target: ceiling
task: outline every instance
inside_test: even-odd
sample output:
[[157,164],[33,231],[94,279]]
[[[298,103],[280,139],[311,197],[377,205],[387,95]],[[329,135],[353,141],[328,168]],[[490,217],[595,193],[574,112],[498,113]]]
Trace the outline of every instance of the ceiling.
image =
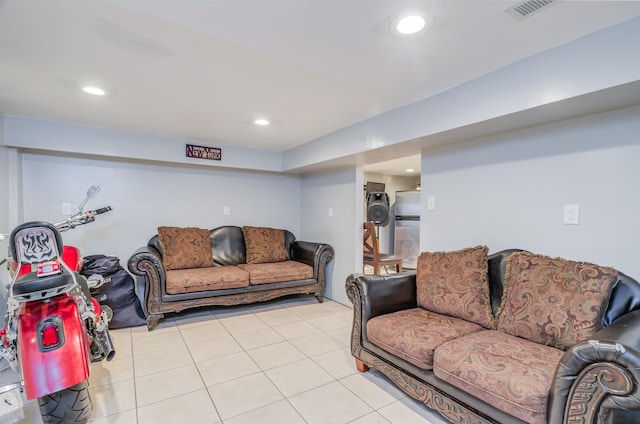
[[[415,102],[522,59],[640,15],[640,1],[559,1],[521,20],[504,12],[514,1],[452,0],[116,0],[105,1],[53,0],[0,0],[0,113],[95,126],[267,150],[285,151],[376,115]],[[405,10],[422,10],[435,18],[430,30],[411,37],[397,37],[389,30],[391,21]],[[414,156],[409,164],[398,160],[384,168],[386,173],[400,174],[417,163]],[[80,91],[85,84],[100,85],[108,91],[106,96],[96,98]],[[251,122],[260,116],[272,120],[271,126],[259,127]],[[365,171],[380,172],[382,164]]]
[[388,160],[369,164],[364,166],[365,172],[376,174],[398,176],[414,177],[420,175],[421,167],[421,154],[414,155]]

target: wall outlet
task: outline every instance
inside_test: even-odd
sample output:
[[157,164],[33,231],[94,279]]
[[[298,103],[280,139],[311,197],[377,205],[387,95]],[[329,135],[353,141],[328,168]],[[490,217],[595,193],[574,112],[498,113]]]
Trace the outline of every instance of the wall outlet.
[[333,208],[329,207],[331,208],[328,208],[328,217],[331,218],[333,217]]
[[579,225],[579,204],[565,204],[564,207],[563,223],[566,225]]
[[228,206],[224,206],[223,209],[223,215],[225,216],[229,216],[230,214],[230,207]]
[[71,213],[71,204],[69,203],[62,203],[61,206],[61,214],[66,215],[70,215]]

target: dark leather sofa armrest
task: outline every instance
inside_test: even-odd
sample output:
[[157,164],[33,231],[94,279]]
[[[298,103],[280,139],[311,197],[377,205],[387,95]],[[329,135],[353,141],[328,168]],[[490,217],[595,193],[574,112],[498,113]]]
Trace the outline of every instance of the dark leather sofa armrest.
[[[142,278],[144,282],[144,300],[143,305],[147,313],[160,312],[153,310],[154,306],[149,304],[149,298],[159,299],[165,291],[166,278],[161,256],[159,252],[154,247],[146,246],[136,250],[128,260],[128,268],[131,273]],[[152,296],[153,292],[157,295]]]
[[551,389],[548,422],[571,422],[572,413],[579,417],[586,417],[583,422],[615,423],[632,422],[640,422],[640,309],[626,314],[595,334],[590,340],[579,343],[568,350],[563,357],[557,369]]
[[314,267],[314,276],[318,279],[319,274],[323,272],[326,266],[334,257],[334,250],[330,244],[302,241],[295,240],[291,246],[291,259],[308,265]]
[[356,273],[347,277],[345,288],[348,296],[354,307],[354,311],[359,310],[361,315],[362,325],[366,325],[367,321],[375,316],[417,307],[416,288],[416,271],[407,271],[387,276],[375,276]]

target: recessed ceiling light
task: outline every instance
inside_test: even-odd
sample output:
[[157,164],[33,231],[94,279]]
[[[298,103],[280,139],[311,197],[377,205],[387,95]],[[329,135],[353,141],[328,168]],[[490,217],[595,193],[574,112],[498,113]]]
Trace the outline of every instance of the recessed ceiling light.
[[83,91],[89,94],[95,95],[102,96],[106,94],[106,91],[98,87],[92,86],[86,86],[82,88]]
[[408,16],[400,20],[396,26],[396,29],[402,34],[413,34],[418,32],[423,29],[426,23],[425,19],[421,16],[414,15]]
[[391,27],[391,31],[398,36],[409,36],[414,35],[429,28],[433,22],[433,18],[429,15],[420,11],[415,11],[400,15],[392,21]]
[[270,121],[266,119],[262,118],[260,118],[255,120],[254,119],[254,124],[261,126],[266,126],[270,124]]
[[416,171],[412,168],[410,168],[406,169],[407,174],[408,173],[412,173]]

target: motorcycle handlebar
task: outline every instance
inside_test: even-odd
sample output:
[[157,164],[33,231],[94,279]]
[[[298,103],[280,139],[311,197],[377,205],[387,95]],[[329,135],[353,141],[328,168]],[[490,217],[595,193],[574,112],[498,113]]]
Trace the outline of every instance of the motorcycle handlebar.
[[[76,226],[85,224],[93,222],[95,220],[95,216],[108,212],[112,210],[112,206],[107,206],[94,210],[96,211],[88,211],[84,213],[72,216],[65,220],[54,224],[53,225],[61,232],[67,231],[76,227]],[[0,241],[8,238],[8,234],[6,235],[0,233]]]
[[105,206],[107,207],[100,208],[94,211],[96,215],[102,214],[112,210],[111,206]]
[[75,215],[63,221],[54,224],[55,227],[61,232],[67,231],[74,228],[79,225],[89,224],[95,220],[95,216],[112,210],[113,209],[109,206],[101,208],[94,211],[88,211],[84,213]]

